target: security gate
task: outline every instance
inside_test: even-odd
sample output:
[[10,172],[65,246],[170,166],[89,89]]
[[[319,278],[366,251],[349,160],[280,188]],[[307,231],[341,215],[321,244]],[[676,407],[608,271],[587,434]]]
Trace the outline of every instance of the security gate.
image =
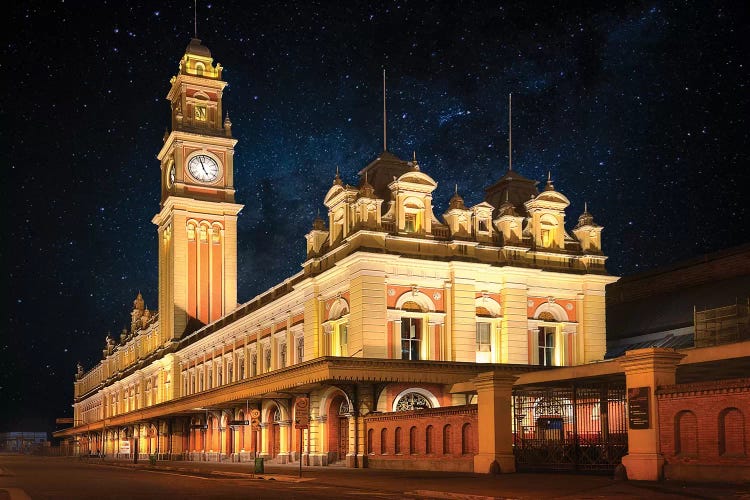
[[514,449],[517,471],[562,471],[596,473],[611,473],[627,452],[626,395],[624,384],[601,383],[596,385],[575,385],[567,387],[523,389],[514,390],[513,397],[514,427]]

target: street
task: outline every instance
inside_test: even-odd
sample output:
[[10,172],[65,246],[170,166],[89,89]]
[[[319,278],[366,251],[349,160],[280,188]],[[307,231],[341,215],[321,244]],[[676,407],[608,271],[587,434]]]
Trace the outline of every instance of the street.
[[636,499],[648,497],[652,500],[703,499],[727,499],[750,500],[749,484],[617,481],[613,477],[550,473],[490,475],[432,471],[405,471],[343,468],[338,466],[322,467],[305,467],[301,479],[296,465],[267,464],[265,474],[252,475],[250,463],[162,461],[153,466],[141,460],[137,465],[127,461],[93,458],[52,457],[0,454],[0,500],[83,499],[219,498],[268,499],[362,499],[387,500],[409,498],[455,500],[524,499]]
[[400,498],[398,494],[369,491],[357,488],[312,484],[308,481],[289,481],[242,478],[185,472],[122,467],[102,464],[96,460],[0,455],[0,500],[47,499],[74,499],[190,498],[299,499],[361,498],[391,499]]

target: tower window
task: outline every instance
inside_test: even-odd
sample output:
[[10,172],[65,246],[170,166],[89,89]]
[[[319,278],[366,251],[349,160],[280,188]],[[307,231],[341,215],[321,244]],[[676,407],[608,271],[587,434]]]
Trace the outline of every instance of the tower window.
[[478,231],[483,232],[488,232],[488,224],[486,219],[480,219],[478,222]]
[[207,111],[206,106],[198,105],[196,105],[194,109],[195,113],[195,119],[199,121],[206,121],[207,119]]

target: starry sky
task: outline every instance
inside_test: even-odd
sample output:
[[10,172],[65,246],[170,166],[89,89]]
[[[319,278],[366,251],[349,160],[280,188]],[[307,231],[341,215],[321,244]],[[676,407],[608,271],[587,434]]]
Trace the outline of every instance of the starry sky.
[[[456,183],[468,206],[482,201],[484,188],[501,177],[507,166],[507,94],[513,92],[513,166],[521,175],[543,181],[549,171],[557,189],[569,198],[568,229],[574,225],[585,204],[604,229],[603,242],[610,274],[627,275],[748,241],[748,95],[747,9],[739,2],[367,2],[197,2],[197,35],[225,68],[225,101],[238,142],[235,159],[236,200],[246,205],[239,219],[239,299],[244,302],[301,269],[306,234],[339,165],[344,182],[357,185],[356,173],[382,151],[382,69],[388,72],[388,149],[406,160],[415,152],[422,168],[440,184],[434,195],[435,214],[443,214]],[[159,210],[160,170],[156,155],[169,120],[168,87],[194,30],[193,2],[186,1],[14,2],[5,16],[0,64],[4,93],[0,104],[6,224],[2,248],[7,275],[7,319],[0,335],[0,430],[50,430],[55,417],[72,416],[72,382],[77,360],[88,369],[100,360],[106,332],[117,334],[128,323],[133,299],[140,290],[151,310],[157,303],[157,238],[151,218]]]

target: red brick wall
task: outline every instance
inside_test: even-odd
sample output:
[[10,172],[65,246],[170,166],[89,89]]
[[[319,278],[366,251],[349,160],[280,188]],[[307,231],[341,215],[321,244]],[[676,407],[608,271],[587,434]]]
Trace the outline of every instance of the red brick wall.
[[661,451],[668,465],[690,465],[750,467],[750,378],[738,379],[658,387],[657,394]]
[[[453,406],[413,411],[372,414],[365,417],[365,435],[368,458],[368,467],[375,468],[473,471],[473,459],[478,447],[478,425],[476,404],[464,406]],[[397,431],[401,435],[399,451],[396,445]],[[381,438],[385,429],[386,440],[384,447]]]

